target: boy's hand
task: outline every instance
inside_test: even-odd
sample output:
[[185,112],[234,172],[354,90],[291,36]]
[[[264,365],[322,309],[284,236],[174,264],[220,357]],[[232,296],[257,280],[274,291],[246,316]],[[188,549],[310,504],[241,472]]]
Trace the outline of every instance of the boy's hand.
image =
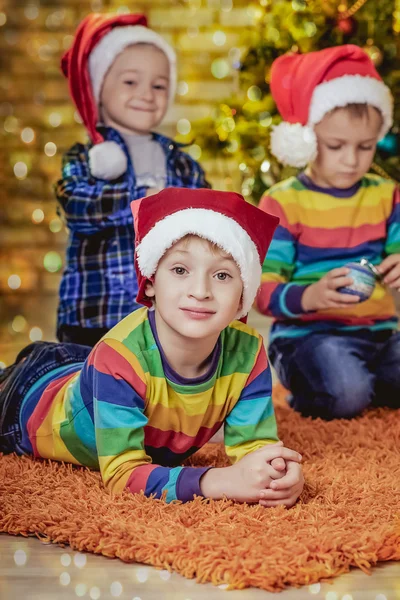
[[[219,469],[211,469],[202,476],[200,484],[203,496],[219,499],[224,496],[242,502],[255,503],[259,501],[261,491],[267,489],[273,481],[281,477],[285,479],[285,472],[282,468],[284,462],[286,467],[287,461],[294,462],[301,462],[301,455],[294,451],[284,447],[281,441],[276,444],[270,444],[245,456],[233,466]],[[275,467],[270,463],[274,462]]]
[[304,482],[304,478],[302,472],[301,465],[296,462],[290,461],[286,461],[286,474],[281,479],[271,482],[269,489],[262,490],[260,493],[260,497],[259,504],[266,507],[272,507],[280,505],[283,505],[289,508],[293,506],[303,490]]
[[376,269],[383,275],[383,283],[394,289],[400,290],[400,254],[392,254],[385,258],[382,262]]
[[309,311],[332,308],[342,308],[359,302],[360,297],[341,293],[337,291],[338,288],[347,286],[353,283],[352,278],[347,276],[351,269],[344,267],[334,269],[329,272],[317,282],[308,286],[303,293],[301,303],[304,311]]

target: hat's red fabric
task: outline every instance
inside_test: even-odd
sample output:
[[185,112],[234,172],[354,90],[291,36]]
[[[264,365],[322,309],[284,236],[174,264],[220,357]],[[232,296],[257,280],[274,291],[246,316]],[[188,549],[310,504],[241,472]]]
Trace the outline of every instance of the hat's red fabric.
[[[166,188],[157,194],[138,200],[132,201],[131,206],[134,218],[135,236],[135,247],[137,247],[153,227],[159,222],[174,213],[191,208],[196,209],[205,209],[211,212],[217,212],[234,220],[241,228],[245,230],[256,247],[261,265],[265,257],[273,235],[279,221],[277,217],[271,215],[246,202],[240,194],[232,192],[227,192],[203,189]],[[148,306],[152,306],[145,294],[146,279],[139,270],[135,252],[135,265],[138,282],[138,290],[137,301]],[[218,240],[212,240],[218,244]]]
[[322,83],[348,75],[358,75],[372,78],[382,81],[371,60],[367,53],[357,46],[348,44],[305,54],[285,54],[274,61],[271,71],[271,92],[276,103],[283,120],[289,123],[299,123],[305,126],[308,122],[309,110],[312,96],[316,87]]

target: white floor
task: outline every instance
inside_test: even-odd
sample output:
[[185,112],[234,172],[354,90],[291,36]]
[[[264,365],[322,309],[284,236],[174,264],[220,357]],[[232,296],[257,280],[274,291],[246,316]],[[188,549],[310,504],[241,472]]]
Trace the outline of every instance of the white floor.
[[223,586],[215,587],[210,584],[198,584],[181,576],[142,565],[126,564],[118,560],[90,554],[81,554],[49,544],[44,544],[36,539],[0,535],[0,600],[70,600],[78,598],[112,600],[116,598],[124,600],[269,600],[273,598],[281,600],[400,600],[400,563],[390,563],[376,567],[371,577],[356,569],[350,573],[334,579],[333,583],[316,584],[298,589],[291,588],[278,595],[257,589],[228,592]]

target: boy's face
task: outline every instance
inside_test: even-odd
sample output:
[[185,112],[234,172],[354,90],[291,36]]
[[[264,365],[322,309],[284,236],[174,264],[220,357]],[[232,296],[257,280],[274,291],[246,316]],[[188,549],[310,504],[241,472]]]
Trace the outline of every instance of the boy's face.
[[127,134],[146,134],[161,122],[168,108],[170,67],[167,57],[161,50],[150,44],[138,44],[126,48],[116,59],[105,76],[100,98],[101,104],[100,110],[103,122],[107,125]]
[[362,116],[356,116],[344,107],[327,114],[315,127],[318,144],[318,155],[314,162],[308,165],[313,182],[322,187],[332,187],[342,189],[349,188],[360,180],[368,171],[373,160],[378,139],[382,124],[382,118],[379,112],[372,107],[368,105],[366,114]]
[[161,260],[158,266],[153,282],[147,285],[146,294],[155,300],[155,308],[164,329],[177,333],[186,338],[202,340],[213,336],[217,339],[221,331],[234,320],[241,306],[243,286],[239,268],[232,258],[199,237],[190,236],[181,240],[171,247]]

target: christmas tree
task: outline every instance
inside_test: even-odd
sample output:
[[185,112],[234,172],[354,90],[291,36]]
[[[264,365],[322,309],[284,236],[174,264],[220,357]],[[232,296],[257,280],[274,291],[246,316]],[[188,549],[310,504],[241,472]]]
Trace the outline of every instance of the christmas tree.
[[[237,93],[218,106],[211,117],[193,123],[190,134],[179,137],[182,142],[195,142],[203,151],[203,155],[229,157],[235,159],[242,175],[242,192],[250,201],[257,202],[264,191],[274,183],[295,173],[295,169],[283,166],[270,154],[269,143],[271,127],[281,121],[270,93],[269,80],[272,60],[289,51],[304,53],[347,43],[359,45],[368,53],[385,82],[391,88],[395,101],[394,127],[379,144],[372,171],[399,182],[400,175],[400,0],[386,0],[360,0],[349,6],[345,0],[261,0],[258,5],[252,5],[256,26],[246,34],[244,41],[245,46],[240,56],[236,52],[230,53],[230,62],[237,75]],[[222,60],[214,65],[215,76],[222,79],[227,73],[227,63]]]

